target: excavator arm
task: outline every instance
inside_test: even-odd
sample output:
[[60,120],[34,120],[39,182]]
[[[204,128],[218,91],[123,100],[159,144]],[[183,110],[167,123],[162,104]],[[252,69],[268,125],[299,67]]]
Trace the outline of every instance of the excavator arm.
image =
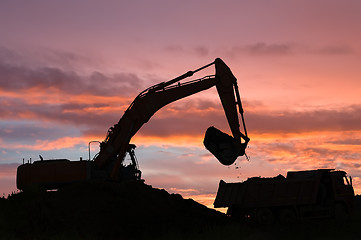
[[[221,59],[217,58],[215,61],[194,71],[190,71],[172,80],[155,85],[145,90],[138,95],[126,111],[117,124],[110,128],[106,138],[100,145],[100,151],[95,160],[96,165],[101,168],[108,165],[112,168],[110,177],[114,180],[118,179],[119,170],[121,167],[131,139],[144,124],[161,108],[170,103],[202,91],[210,88],[216,86],[220,98],[231,130],[233,138],[212,128],[208,129],[204,143],[207,148],[217,157],[222,164],[229,165],[233,163],[237,157],[245,154],[245,149],[249,140],[244,122],[243,111],[237,85],[237,81],[229,68]],[[199,79],[183,83],[178,81],[191,76],[195,73],[214,64],[215,64],[216,74]],[[237,106],[242,119],[245,134],[241,133],[237,110]],[[225,142],[215,142],[219,135],[225,136]],[[223,149],[215,145],[223,145]]]

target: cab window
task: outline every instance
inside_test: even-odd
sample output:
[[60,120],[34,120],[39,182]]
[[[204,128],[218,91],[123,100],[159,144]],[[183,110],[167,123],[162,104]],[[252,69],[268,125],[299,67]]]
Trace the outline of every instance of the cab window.
[[349,179],[345,176],[343,178],[344,185],[350,185],[350,183]]

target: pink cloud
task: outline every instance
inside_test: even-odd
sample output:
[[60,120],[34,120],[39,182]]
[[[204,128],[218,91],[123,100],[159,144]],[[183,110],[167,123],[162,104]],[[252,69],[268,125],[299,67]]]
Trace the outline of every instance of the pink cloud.
[[348,45],[344,45],[338,44],[340,45],[328,45],[317,48],[313,51],[315,54],[328,55],[326,56],[333,55],[345,55],[352,54],[356,53],[355,49],[352,47]]
[[5,178],[9,178],[7,177],[13,178],[14,174],[15,175],[17,167],[20,165],[16,163],[11,163],[5,164],[7,163],[3,163],[1,164],[0,165],[0,179]]

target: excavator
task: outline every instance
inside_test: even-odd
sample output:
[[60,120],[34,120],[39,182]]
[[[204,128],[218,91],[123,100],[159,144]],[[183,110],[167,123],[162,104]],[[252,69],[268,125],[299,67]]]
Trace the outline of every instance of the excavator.
[[[221,101],[232,135],[226,134],[212,126],[207,129],[203,142],[206,148],[224,165],[232,165],[239,156],[246,155],[245,150],[250,139],[247,134],[240,95],[238,89],[237,80],[227,65],[218,57],[212,62],[193,71],[189,71],[184,74],[166,82],[162,82],[146,89],[139,94],[130,105],[118,122],[108,130],[105,140],[100,143],[100,149],[97,155],[92,159],[87,160],[71,161],[67,159],[56,159],[44,160],[40,155],[40,160],[24,162],[17,169],[17,188],[22,191],[35,186],[39,186],[47,190],[58,189],[68,184],[85,181],[95,180],[118,181],[138,181],[142,180],[137,160],[135,156],[135,145],[130,143],[131,139],[146,122],[160,109],[170,103],[205,90],[215,86]],[[215,75],[211,75],[185,82],[180,81],[191,76],[195,73],[211,66],[215,64]],[[238,114],[240,114],[244,132],[241,132]],[[130,157],[130,164],[126,165],[125,160],[127,153]]]

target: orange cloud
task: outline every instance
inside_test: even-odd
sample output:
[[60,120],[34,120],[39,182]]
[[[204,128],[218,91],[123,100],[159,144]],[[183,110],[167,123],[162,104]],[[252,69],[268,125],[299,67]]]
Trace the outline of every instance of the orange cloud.
[[[177,138],[168,138],[153,140],[144,145],[139,145],[139,150],[141,154],[145,149],[149,148],[162,149],[161,151],[152,153],[153,157],[139,156],[140,162],[146,177],[149,181],[156,183],[157,186],[170,187],[175,187],[181,189],[200,189],[206,185],[206,182],[216,188],[217,184],[217,179],[223,178],[229,178],[233,181],[245,180],[249,177],[256,176],[275,176],[279,174],[285,174],[290,170],[302,170],[322,168],[332,168],[344,170],[356,179],[360,178],[361,163],[358,162],[361,157],[361,153],[359,152],[361,132],[323,132],[306,133],[302,134],[269,134],[253,135],[247,153],[250,158],[250,162],[246,162],[243,157],[230,169],[220,165],[214,157],[205,151],[202,145],[202,136],[187,144],[187,142],[179,143]],[[202,190],[200,192],[194,193],[190,193],[187,195],[201,195],[206,193]],[[354,183],[357,192],[359,188],[357,180]],[[135,138],[143,143],[143,137]],[[340,143],[339,141],[340,136],[350,136],[344,137]],[[352,142],[351,148],[346,147]],[[166,184],[163,179],[167,179]],[[173,150],[179,148],[179,151]],[[205,157],[206,161],[202,161]],[[165,175],[160,173],[168,173]]]
[[55,150],[70,148],[74,148],[75,146],[80,145],[87,146],[90,140],[86,139],[82,137],[64,137],[59,139],[51,140],[37,140],[34,142],[29,142],[29,144],[24,144],[8,143],[0,142],[0,147],[6,149],[23,149],[44,151]]
[[320,168],[333,168],[346,170],[348,172],[357,176],[360,176],[361,165],[358,160],[361,159],[361,154],[359,150],[360,145],[353,145],[350,147],[340,144],[336,141],[342,136],[346,136],[350,134],[351,138],[344,137],[343,141],[348,142],[348,140],[354,143],[356,137],[361,140],[361,131],[356,132],[320,132],[313,134],[308,133],[306,134],[281,137],[275,134],[273,138],[268,137],[266,141],[262,141],[262,138],[255,139],[250,145],[248,152],[252,160],[262,161],[266,161],[276,166],[281,166],[288,170],[300,170]]

